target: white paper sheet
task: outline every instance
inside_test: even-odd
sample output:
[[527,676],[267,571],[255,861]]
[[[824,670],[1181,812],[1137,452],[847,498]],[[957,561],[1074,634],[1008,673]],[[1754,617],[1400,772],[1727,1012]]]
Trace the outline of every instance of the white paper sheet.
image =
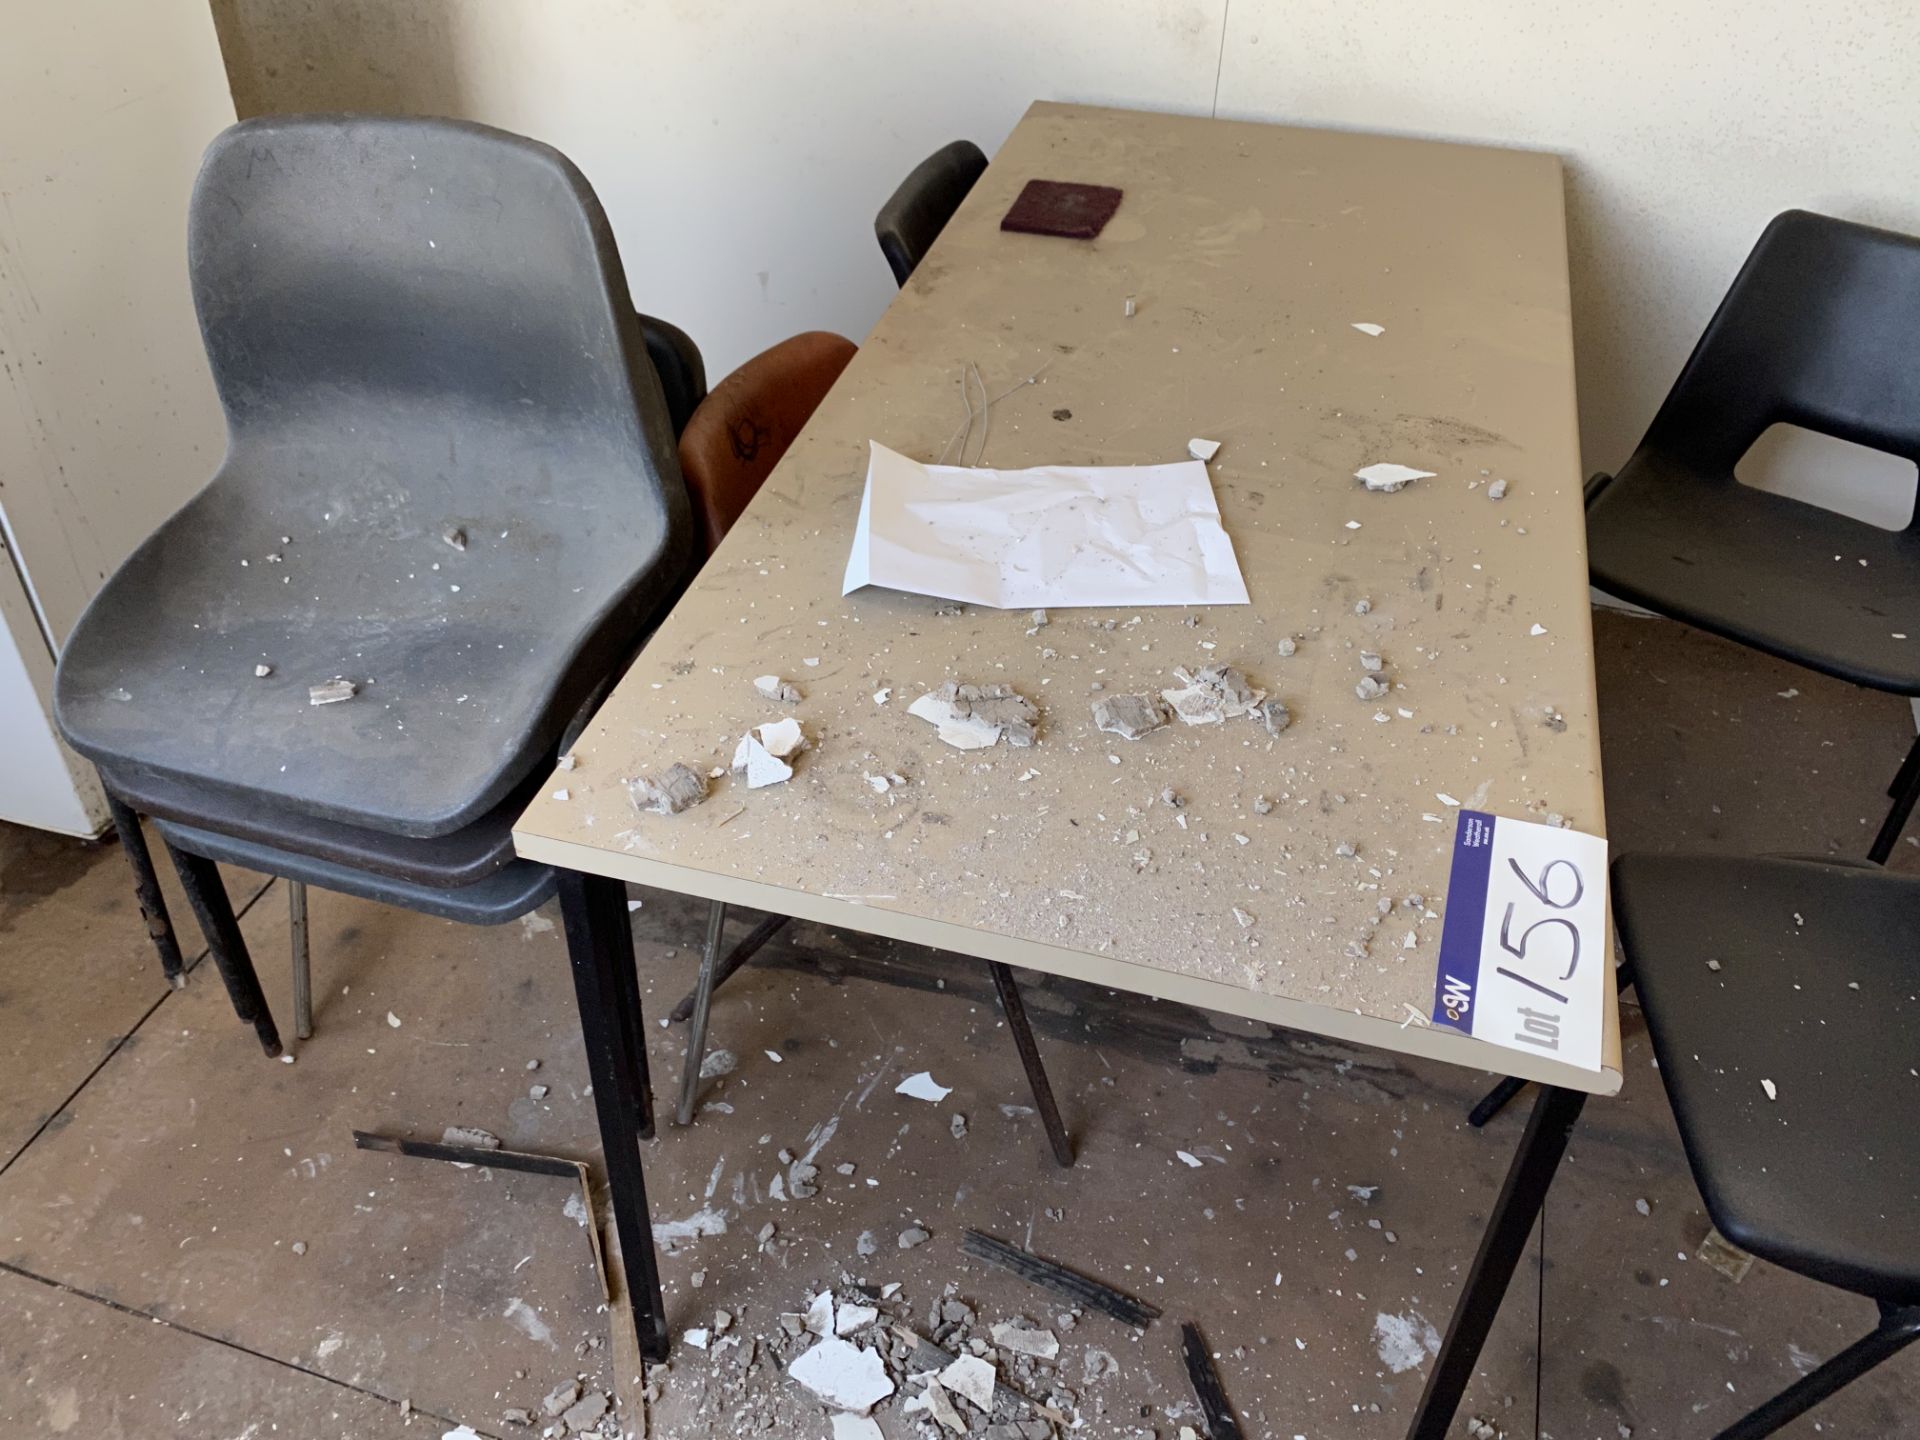
[[1206,466],[1198,461],[1135,467],[1042,467],[1013,471],[919,464],[874,441],[843,594],[870,584],[962,602],[1002,608],[1242,604],[1250,599],[1230,540],[1224,531]]

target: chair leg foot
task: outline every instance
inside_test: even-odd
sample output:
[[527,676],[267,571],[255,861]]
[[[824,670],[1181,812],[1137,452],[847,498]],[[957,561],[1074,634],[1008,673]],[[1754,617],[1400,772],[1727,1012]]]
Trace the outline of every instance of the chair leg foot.
[[1468,1116],[1468,1124],[1474,1128],[1482,1128],[1519,1094],[1528,1082],[1518,1077],[1507,1077],[1499,1081],[1474,1107]]
[[561,870],[557,876],[565,933],[592,1085],[626,1294],[644,1360],[661,1361],[667,1357],[669,1340],[638,1139],[651,1132],[651,1103],[644,1057],[635,1057],[628,1048],[644,1036],[624,885],[618,881]]
[[1008,965],[989,961],[989,968],[1009,1030],[1012,1034],[1028,1079],[1036,1106],[1043,1121],[1054,1157],[1061,1167],[1071,1167],[1075,1161],[1071,1140],[1064,1126],[1013,975]]
[[711,1002],[721,957],[720,951],[727,908],[724,902],[714,901],[710,903],[707,928],[691,1016],[681,1089],[676,1112],[676,1124],[684,1126],[691,1124],[705,1053]]
[[139,816],[119,798],[107,790],[106,799],[121,847],[133,873],[137,901],[145,926],[159,957],[165,978],[173,989],[185,987],[185,969],[182,956]]
[[1882,1322],[1875,1330],[1718,1434],[1714,1440],[1762,1440],[1920,1338],[1920,1307],[1897,1308],[1882,1305]]
[[293,993],[294,1024],[296,1037],[303,1041],[311,1039],[313,1032],[307,893],[306,883],[288,880],[290,946]]
[[282,1053],[281,1040],[259,982],[254,965],[216,864],[207,858],[167,846],[184,891],[199,922],[211,954],[222,977],[238,1019],[253,1026],[265,1055],[274,1059]]

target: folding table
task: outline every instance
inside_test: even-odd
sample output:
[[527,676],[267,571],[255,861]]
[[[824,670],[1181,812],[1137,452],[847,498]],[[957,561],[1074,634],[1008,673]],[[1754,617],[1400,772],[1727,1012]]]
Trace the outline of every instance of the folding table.
[[[1608,984],[1594,1070],[1430,1024],[1457,805],[1604,833],[1577,441],[1561,166],[1548,154],[1044,103],[1032,107],[772,477],[577,743],[575,768],[557,775],[514,829],[519,853],[557,866],[625,1263],[645,1349],[665,1347],[635,1134],[650,1121],[624,882],[630,881],[1061,975],[1304,1031],[1544,1082],[1412,1425],[1416,1437],[1445,1433],[1585,1097],[1621,1085],[1617,1010]],[[960,376],[972,364],[997,400],[985,427],[986,464],[1142,464],[1184,459],[1190,437],[1222,442],[1210,473],[1253,600],[1238,607],[996,612],[879,590],[839,593],[871,439],[931,461],[964,422]],[[1174,685],[1173,668],[1230,662],[1287,706],[1293,724],[1276,735],[1253,719],[1166,728],[1136,742],[1094,729],[1093,699]],[[809,740],[791,781],[754,790],[723,776],[704,803],[674,816],[637,812],[625,781],[676,763],[723,768],[746,729],[790,712]],[[957,752],[906,707],[947,680],[1010,683],[1042,710],[1035,746]],[[1029,178],[1112,184],[1126,193],[1117,213],[1092,242],[1001,232],[998,220]],[[1383,461],[1434,473],[1392,494],[1368,491],[1354,472]],[[805,692],[789,707],[761,698],[752,681],[773,672]],[[1355,693],[1369,674],[1392,687],[1377,699]]]

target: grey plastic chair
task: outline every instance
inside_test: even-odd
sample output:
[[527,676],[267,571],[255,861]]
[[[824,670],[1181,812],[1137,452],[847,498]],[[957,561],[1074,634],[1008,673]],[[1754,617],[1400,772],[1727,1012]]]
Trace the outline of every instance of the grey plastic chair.
[[[101,590],[71,635],[56,678],[55,717],[70,744],[99,767],[162,964],[177,984],[183,970],[138,816],[154,814],[236,1009],[272,1056],[281,1044],[215,862],[224,861],[473,923],[510,920],[562,889],[570,934],[585,907],[619,909],[618,899],[513,857],[508,828],[556,754],[683,585],[699,557],[670,414],[603,212],[582,175],[554,149],[481,126],[441,120],[322,116],[265,118],[233,126],[210,146],[190,205],[190,278],[230,443],[210,483],[141,545]],[[630,1299],[651,1311],[641,1330],[649,1353],[665,1348],[660,1295],[634,1138],[652,1135],[651,1096],[638,1020],[638,987],[627,929],[573,965]],[[681,365],[685,409],[705,390],[696,348],[671,326],[656,326],[656,349]],[[355,688],[341,703],[310,704],[310,688],[340,677]]]

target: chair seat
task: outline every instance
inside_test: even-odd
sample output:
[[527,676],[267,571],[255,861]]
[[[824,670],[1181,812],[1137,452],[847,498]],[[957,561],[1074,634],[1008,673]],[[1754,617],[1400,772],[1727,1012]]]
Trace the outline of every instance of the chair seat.
[[1589,570],[1595,585],[1623,599],[1816,670],[1866,686],[1907,696],[1920,695],[1920,536],[1910,531],[1889,532],[1799,501],[1754,489],[1727,476],[1694,474],[1670,457],[1642,449],[1602,491],[1588,509]]
[[1614,865],[1614,912],[1694,1178],[1716,1226],[1733,1244],[1793,1271],[1893,1304],[1920,1303],[1920,997],[1914,941],[1920,934],[1920,881],[1879,870],[1796,860],[1628,854]]
[[[67,645],[55,690],[59,722],[72,745],[99,765],[219,791],[230,799],[408,837],[447,835],[487,813],[523,778],[604,674],[621,662],[686,573],[688,554],[669,554],[669,520],[636,483],[636,461],[523,416],[492,429],[488,443],[467,449],[482,418],[466,416],[459,453],[445,430],[398,414],[344,442],[323,412],[316,428],[229,464],[215,480],[141,545],[94,599]],[[352,700],[315,707],[308,688],[340,676],[359,686]],[[442,537],[460,530],[464,550]]]
[[542,904],[555,893],[557,881],[551,866],[520,859],[470,884],[454,889],[425,886],[164,819],[155,822],[168,845],[212,860],[461,923],[491,925],[509,922]]
[[251,800],[236,800],[221,792],[123,770],[101,770],[102,778],[112,792],[140,814],[301,855],[324,862],[433,889],[456,889],[474,884],[515,862],[511,827],[547,779],[544,766],[533,773],[486,815],[448,835],[424,838],[400,837],[265,807]]

